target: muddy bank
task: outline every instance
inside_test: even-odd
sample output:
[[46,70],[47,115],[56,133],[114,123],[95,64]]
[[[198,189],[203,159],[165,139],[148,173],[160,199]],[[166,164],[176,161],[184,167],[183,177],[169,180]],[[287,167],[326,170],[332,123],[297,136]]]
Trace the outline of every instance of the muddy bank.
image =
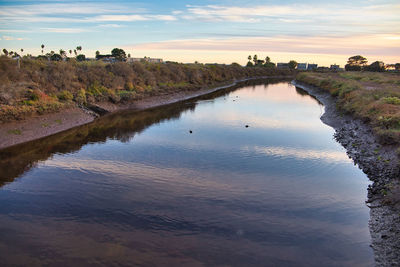
[[374,251],[376,264],[378,266],[400,266],[400,206],[395,202],[397,197],[392,195],[399,192],[388,193],[393,188],[399,187],[399,170],[396,152],[394,147],[388,145],[384,146],[379,144],[371,129],[364,123],[347,115],[340,114],[336,108],[336,100],[328,93],[315,87],[304,84],[300,82],[294,81],[294,85],[306,91],[311,95],[317,98],[325,107],[325,112],[320,119],[325,123],[335,129],[335,133],[334,137],[339,143],[345,147],[348,155],[360,169],[362,169],[373,183],[368,189],[368,200],[365,202],[370,209],[370,229],[372,240],[372,247]]
[[242,82],[253,80],[288,78],[288,76],[264,76],[237,80],[229,82],[222,85],[210,88],[204,88],[194,91],[185,91],[159,95],[146,98],[128,103],[118,104],[114,104],[110,102],[96,103],[84,108],[75,107],[62,110],[58,113],[46,114],[39,116],[34,116],[21,121],[17,121],[0,124],[0,149],[6,148],[15,145],[45,137],[79,126],[86,124],[105,114],[127,109],[140,110],[174,103],[217,91],[238,85]]

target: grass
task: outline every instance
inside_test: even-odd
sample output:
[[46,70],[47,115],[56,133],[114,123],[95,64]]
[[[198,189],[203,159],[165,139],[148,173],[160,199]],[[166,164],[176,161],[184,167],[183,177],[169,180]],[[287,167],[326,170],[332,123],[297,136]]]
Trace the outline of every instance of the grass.
[[15,61],[5,56],[0,56],[0,122],[23,119],[34,114],[41,114],[54,112],[72,105],[83,106],[102,101],[117,103],[139,99],[144,97],[181,91],[196,90],[229,81],[251,77],[292,75],[293,73],[287,70],[280,70],[273,68],[258,67],[246,68],[236,64],[226,65],[212,64],[214,65],[169,63],[164,64],[141,62],[136,62],[132,64],[121,62],[110,64],[96,61],[84,62],[78,62],[74,60],[57,62],[28,59],[23,59],[18,69]]
[[381,144],[390,144],[400,147],[400,75],[396,73],[349,72],[337,73],[323,73],[305,72],[297,75],[296,79],[300,81],[317,87],[328,92],[337,98],[337,107],[339,112],[352,115],[370,125]]
[[9,134],[20,135],[22,134],[22,131],[19,129],[15,129],[13,130],[9,130],[8,132]]

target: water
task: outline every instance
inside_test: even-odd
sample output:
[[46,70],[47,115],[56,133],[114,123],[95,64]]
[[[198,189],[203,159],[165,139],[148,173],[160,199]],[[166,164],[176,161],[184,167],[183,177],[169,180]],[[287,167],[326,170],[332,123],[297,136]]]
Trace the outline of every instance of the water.
[[265,84],[245,85],[234,90],[225,90],[194,100],[141,112],[130,111],[104,117],[96,122],[67,132],[0,152],[0,261],[5,265],[17,264],[33,266],[54,265],[113,265],[257,266],[373,266],[373,257],[368,226],[369,211],[365,204],[368,179],[348,158],[343,148],[333,140],[333,129],[319,121],[324,108],[318,101],[286,82]]

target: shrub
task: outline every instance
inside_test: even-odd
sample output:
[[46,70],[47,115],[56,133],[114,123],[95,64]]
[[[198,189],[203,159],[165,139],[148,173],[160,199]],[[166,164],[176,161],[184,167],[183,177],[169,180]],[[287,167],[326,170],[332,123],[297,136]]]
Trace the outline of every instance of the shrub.
[[400,105],[400,98],[393,96],[391,97],[386,97],[382,98],[383,101],[388,104],[399,105]]
[[59,93],[57,97],[58,97],[59,100],[66,101],[71,101],[73,100],[73,96],[72,93],[68,92],[70,91],[64,90],[63,91]]
[[85,105],[87,104],[86,91],[84,89],[80,89],[75,96],[74,100],[75,100],[76,103],[78,103],[78,105]]

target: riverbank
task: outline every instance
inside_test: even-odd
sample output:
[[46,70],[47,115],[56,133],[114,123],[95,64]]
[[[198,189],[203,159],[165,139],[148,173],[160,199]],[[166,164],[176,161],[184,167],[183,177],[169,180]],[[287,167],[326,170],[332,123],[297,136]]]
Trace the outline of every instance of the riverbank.
[[378,266],[398,266],[400,263],[400,233],[399,172],[396,149],[395,145],[381,144],[379,138],[375,133],[372,128],[363,121],[355,118],[349,114],[344,114],[337,109],[337,98],[325,90],[299,81],[293,81],[294,85],[306,91],[311,95],[317,98],[325,106],[325,111],[321,118],[324,123],[335,129],[335,139],[346,148],[348,156],[364,171],[373,183],[368,189],[368,199],[367,204],[370,209],[370,229],[372,240],[372,247],[374,251],[376,264]]
[[92,122],[98,117],[105,114],[128,109],[141,110],[169,104],[186,100],[192,98],[207,94],[223,89],[233,87],[243,82],[254,80],[272,78],[290,78],[290,76],[274,76],[270,77],[262,76],[231,81],[222,85],[217,85],[213,87],[190,91],[166,92],[162,94],[154,96],[149,96],[142,99],[123,103],[100,102],[91,104],[86,107],[81,107],[75,106],[53,113],[30,117],[20,121],[14,121],[1,124],[0,131],[0,149],[2,149],[19,144],[49,136],[79,126]]

